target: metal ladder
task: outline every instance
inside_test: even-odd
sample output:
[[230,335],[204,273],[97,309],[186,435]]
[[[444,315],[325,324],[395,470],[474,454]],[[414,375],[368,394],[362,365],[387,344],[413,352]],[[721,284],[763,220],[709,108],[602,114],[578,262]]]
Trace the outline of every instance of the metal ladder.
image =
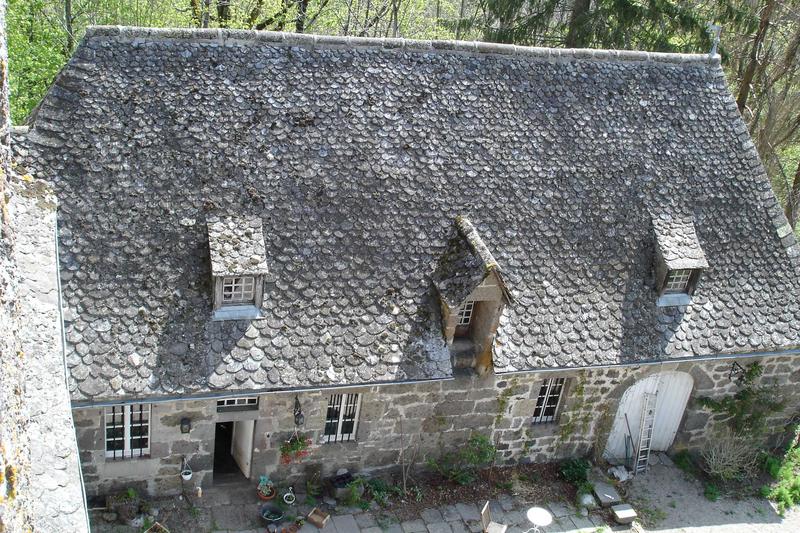
[[634,474],[643,473],[647,471],[653,433],[656,405],[657,393],[644,393],[644,402],[641,419],[639,437],[634,466]]

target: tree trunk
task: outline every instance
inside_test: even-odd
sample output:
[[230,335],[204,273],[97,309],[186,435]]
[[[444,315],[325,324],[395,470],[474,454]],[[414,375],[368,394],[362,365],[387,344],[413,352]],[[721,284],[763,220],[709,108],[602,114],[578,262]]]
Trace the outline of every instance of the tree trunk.
[[73,28],[72,0],[65,0],[64,5],[64,21],[66,36],[66,45],[65,56],[70,58],[75,44]]
[[302,33],[304,32],[307,13],[307,9],[309,0],[297,0],[297,16],[295,24],[295,29],[297,33]]
[[798,166],[793,178],[793,183],[786,200],[785,213],[790,224],[793,229],[797,228],[798,219],[800,218],[800,162],[798,162]]
[[585,22],[590,10],[591,0],[575,0],[573,6],[570,17],[568,34],[565,41],[565,47],[570,48],[585,47],[587,43],[587,37],[583,29]]
[[230,10],[230,0],[217,0],[217,16],[220,27],[227,27],[231,17]]
[[461,0],[460,4],[459,13],[459,17],[457,22],[456,35],[456,40],[460,40],[461,36],[461,30],[465,7],[465,0]]
[[768,31],[775,4],[775,0],[767,0],[762,10],[758,29],[754,37],[747,64],[741,79],[736,101],[739,112],[743,113],[746,107],[748,98],[751,92],[751,86],[758,67],[758,59],[759,51]]
[[200,0],[190,0],[190,6],[191,18],[196,28],[197,27],[201,27],[202,20],[201,19],[201,15]]

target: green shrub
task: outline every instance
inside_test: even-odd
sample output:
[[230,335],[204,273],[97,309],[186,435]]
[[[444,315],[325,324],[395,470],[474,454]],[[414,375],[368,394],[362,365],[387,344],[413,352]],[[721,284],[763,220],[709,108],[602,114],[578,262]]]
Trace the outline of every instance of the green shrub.
[[778,479],[779,472],[782,462],[780,458],[765,452],[759,457],[759,462],[763,470],[767,473],[774,479]]
[[[788,509],[800,503],[800,447],[792,446],[785,455],[777,471],[776,479],[776,483],[767,493],[767,497],[772,501],[776,502],[779,513],[783,514]],[[762,495],[766,492],[762,487]]]
[[720,492],[717,486],[712,483],[707,483],[705,486],[704,495],[708,500],[713,502],[718,500],[720,496]]
[[688,474],[696,476],[697,474],[697,466],[688,450],[682,450],[677,452],[673,458],[673,461],[676,466],[683,471]]
[[560,466],[560,474],[563,479],[577,487],[588,481],[588,472],[591,466],[589,462],[585,459],[577,458],[563,460]]
[[494,461],[496,450],[488,437],[481,435],[475,435],[470,438],[464,447],[457,452],[447,452],[438,460],[428,459],[427,465],[442,476],[461,485],[471,484],[475,479],[479,468],[486,466]]

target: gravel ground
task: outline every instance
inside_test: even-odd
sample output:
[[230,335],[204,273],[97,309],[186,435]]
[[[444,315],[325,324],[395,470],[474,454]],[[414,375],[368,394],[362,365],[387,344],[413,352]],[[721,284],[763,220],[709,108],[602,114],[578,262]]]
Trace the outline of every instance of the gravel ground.
[[697,533],[705,532],[712,533],[777,533],[800,532],[800,510],[796,508],[786,513],[786,517],[780,517],[767,500],[751,498],[743,499],[723,498],[713,503],[705,497],[702,484],[677,468],[663,465],[656,465],[645,475],[636,477],[628,487],[626,500],[651,524],[644,526],[645,531],[668,533],[678,532]]

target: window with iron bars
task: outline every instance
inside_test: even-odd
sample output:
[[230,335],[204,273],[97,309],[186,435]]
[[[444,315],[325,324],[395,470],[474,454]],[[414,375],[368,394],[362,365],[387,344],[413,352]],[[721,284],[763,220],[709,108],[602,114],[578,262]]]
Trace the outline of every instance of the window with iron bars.
[[330,396],[327,409],[323,440],[325,443],[349,441],[355,440],[360,403],[360,394],[335,394]]
[[687,293],[688,287],[692,272],[692,269],[676,269],[668,271],[668,272],[664,287],[664,293],[669,294],[678,294]]
[[151,408],[150,404],[130,404],[106,407],[104,414],[105,432],[105,454],[107,458],[118,459],[125,459],[138,457],[149,456],[150,450],[150,422]]
[[474,301],[466,301],[458,311],[458,326],[466,326],[470,324],[474,309]]
[[258,397],[242,397],[238,398],[228,398],[217,400],[217,412],[230,411],[254,410],[258,409]]
[[534,411],[532,423],[536,424],[548,423],[555,421],[558,408],[565,383],[565,378],[553,378],[546,379],[542,382]]
[[223,304],[233,304],[254,303],[255,299],[255,280],[253,276],[244,276],[240,277],[227,277],[223,278],[222,296]]

